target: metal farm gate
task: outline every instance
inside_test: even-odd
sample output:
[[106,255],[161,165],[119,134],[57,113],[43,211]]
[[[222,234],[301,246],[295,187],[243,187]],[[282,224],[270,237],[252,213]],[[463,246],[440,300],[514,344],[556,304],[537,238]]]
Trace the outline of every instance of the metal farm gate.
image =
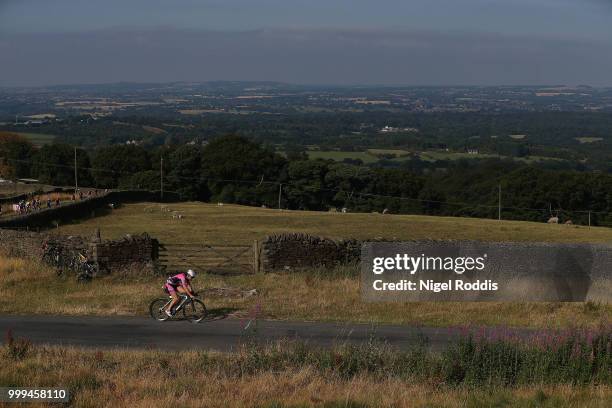
[[228,275],[247,274],[255,273],[259,271],[259,250],[258,243],[256,242],[252,245],[219,245],[199,243],[187,244],[159,244],[159,262],[169,274],[176,271],[183,271],[190,268],[200,272]]

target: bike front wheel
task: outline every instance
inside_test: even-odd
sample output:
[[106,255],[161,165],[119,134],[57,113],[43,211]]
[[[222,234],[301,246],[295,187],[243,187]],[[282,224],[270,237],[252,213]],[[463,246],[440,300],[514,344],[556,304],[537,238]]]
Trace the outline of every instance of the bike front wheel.
[[156,320],[161,321],[165,321],[170,318],[165,312],[165,306],[169,303],[169,299],[160,298],[151,302],[149,309],[151,317]]
[[207,314],[207,310],[205,304],[201,301],[197,299],[194,299],[190,302],[186,303],[183,309],[184,317],[188,320],[193,323],[199,323],[205,318]]

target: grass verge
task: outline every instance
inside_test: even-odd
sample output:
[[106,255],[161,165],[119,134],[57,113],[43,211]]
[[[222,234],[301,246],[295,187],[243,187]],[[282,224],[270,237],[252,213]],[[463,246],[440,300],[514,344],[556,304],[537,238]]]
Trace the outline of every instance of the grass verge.
[[[451,302],[385,303],[365,303],[360,299],[359,282],[354,269],[347,267],[328,272],[323,269],[291,273],[251,275],[224,277],[212,275],[200,275],[193,284],[198,288],[230,287],[248,290],[257,288],[258,296],[246,298],[210,297],[204,299],[209,309],[234,310],[245,313],[256,307],[264,318],[292,320],[339,321],[437,326],[468,326],[475,325],[560,328],[578,325],[594,327],[608,322],[612,313],[612,305],[595,303],[459,303]],[[161,288],[164,278],[159,276],[119,275],[98,278],[89,283],[77,283],[74,276],[57,277],[52,269],[30,261],[0,256],[0,314],[42,314],[124,316],[146,316],[149,301],[162,295]]]
[[118,350],[99,351],[60,347],[33,347],[23,340],[13,339],[1,351],[4,364],[0,366],[0,386],[67,387],[72,396],[72,405],[79,407],[114,406],[144,407],[169,405],[219,407],[301,407],[312,406],[335,407],[487,407],[495,406],[548,407],[603,407],[612,404],[612,388],[610,384],[610,332],[601,331],[590,339],[578,336],[557,339],[557,347],[543,347],[537,343],[517,343],[507,339],[500,340],[467,338],[444,355],[431,354],[420,348],[404,351],[391,349],[382,344],[372,343],[361,346],[340,345],[329,350],[315,349],[300,343],[281,343],[260,347],[247,345],[236,353],[224,354],[198,351],[166,352],[155,350],[132,351]]

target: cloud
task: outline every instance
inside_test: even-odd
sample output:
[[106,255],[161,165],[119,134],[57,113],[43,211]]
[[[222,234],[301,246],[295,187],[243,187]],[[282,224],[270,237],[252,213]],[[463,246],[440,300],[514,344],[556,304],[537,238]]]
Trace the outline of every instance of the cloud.
[[585,83],[596,85],[611,85],[612,56],[609,52],[610,43],[549,38],[507,36],[483,33],[388,30],[328,29],[267,29],[247,31],[207,31],[164,29],[146,30],[108,30],[77,33],[3,35],[2,50],[4,57],[2,85],[40,85],[66,83],[96,83],[126,81],[144,82],[226,80],[266,80],[318,84],[401,84],[430,85],[471,84],[475,85]]

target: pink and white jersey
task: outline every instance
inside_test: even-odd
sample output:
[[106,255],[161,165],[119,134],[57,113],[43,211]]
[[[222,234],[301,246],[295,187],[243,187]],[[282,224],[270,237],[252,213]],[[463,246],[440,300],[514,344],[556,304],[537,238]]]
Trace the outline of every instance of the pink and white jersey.
[[167,283],[172,286],[187,286],[188,282],[189,282],[186,274],[184,273],[180,273],[175,275],[168,278]]

